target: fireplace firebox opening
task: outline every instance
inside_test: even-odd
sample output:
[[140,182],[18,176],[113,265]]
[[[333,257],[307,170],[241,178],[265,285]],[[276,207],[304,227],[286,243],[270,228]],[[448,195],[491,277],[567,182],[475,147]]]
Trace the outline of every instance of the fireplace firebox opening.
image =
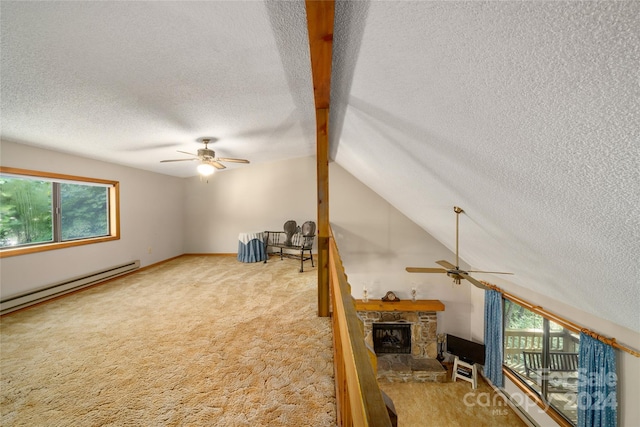
[[385,322],[383,323],[373,323],[372,327],[374,348],[375,354],[386,354],[390,353],[399,354],[411,354],[411,324],[404,322]]

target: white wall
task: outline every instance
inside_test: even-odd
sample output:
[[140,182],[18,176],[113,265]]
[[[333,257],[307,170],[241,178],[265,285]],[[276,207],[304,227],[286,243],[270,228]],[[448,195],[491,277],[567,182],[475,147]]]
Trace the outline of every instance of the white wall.
[[444,274],[407,273],[404,267],[439,267],[434,261],[444,259],[454,263],[455,255],[387,202],[335,163],[330,163],[330,220],[354,297],[362,298],[363,285],[367,285],[370,298],[379,299],[389,290],[395,291],[401,299],[411,299],[411,287],[417,287],[418,299],[438,299],[444,303],[446,311],[438,314],[438,332],[450,333],[467,339],[471,339],[471,286],[463,281],[462,285],[452,285],[452,281]]
[[129,261],[139,259],[142,266],[152,264],[182,254],[184,230],[183,211],[183,179],[158,174],[13,143],[2,140],[0,144],[1,155],[0,162],[2,166],[120,181],[120,218],[121,236],[119,240],[4,258],[0,259],[0,294],[2,298],[19,294],[77,276]]
[[185,187],[185,253],[236,253],[238,249],[238,233],[282,230],[285,221],[293,218],[299,225],[308,220],[313,220],[317,225],[316,188],[316,168],[315,157],[306,157],[264,164],[250,165],[217,172],[205,182],[196,177],[187,179]]

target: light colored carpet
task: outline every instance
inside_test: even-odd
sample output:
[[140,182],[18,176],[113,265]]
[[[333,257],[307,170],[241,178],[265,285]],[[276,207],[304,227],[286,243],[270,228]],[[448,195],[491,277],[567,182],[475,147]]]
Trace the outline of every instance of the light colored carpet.
[[305,273],[298,273],[299,262],[272,258],[269,263],[244,264],[231,257],[186,256],[94,288],[29,309],[5,316],[1,320],[0,350],[1,422],[2,426],[183,426],[335,426],[335,399],[330,319],[317,317],[317,269],[305,266]]
[[470,383],[459,380],[454,383],[450,381],[451,377],[449,368],[448,377],[449,381],[444,383],[406,383],[379,381],[380,387],[393,401],[398,417],[398,425],[402,427],[504,427],[526,427],[526,425],[516,414],[493,390],[487,383],[480,379],[477,389],[473,390]]

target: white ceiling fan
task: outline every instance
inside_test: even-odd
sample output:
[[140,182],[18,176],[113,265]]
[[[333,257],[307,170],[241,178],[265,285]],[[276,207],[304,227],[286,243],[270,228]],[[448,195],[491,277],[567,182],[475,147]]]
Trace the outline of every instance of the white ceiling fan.
[[512,274],[514,273],[487,271],[471,270],[461,270],[459,267],[459,255],[458,251],[459,243],[459,214],[465,212],[460,207],[454,206],[454,211],[456,214],[456,256],[455,265],[454,265],[444,260],[437,261],[435,262],[445,268],[406,267],[406,271],[412,273],[445,273],[452,278],[455,284],[460,284],[462,279],[465,279],[477,287],[484,289],[490,289],[481,282],[468,275],[468,273],[480,273],[503,274]]
[[214,150],[208,149],[208,145],[212,140],[209,138],[203,138],[202,142],[206,146],[202,149],[198,149],[197,154],[187,152],[178,150],[178,152],[192,156],[192,158],[165,160],[160,161],[163,162],[198,161],[201,162],[197,169],[200,174],[206,176],[210,175],[217,169],[224,169],[227,167],[220,162],[227,162],[242,163],[249,164],[249,160],[244,159],[216,157]]

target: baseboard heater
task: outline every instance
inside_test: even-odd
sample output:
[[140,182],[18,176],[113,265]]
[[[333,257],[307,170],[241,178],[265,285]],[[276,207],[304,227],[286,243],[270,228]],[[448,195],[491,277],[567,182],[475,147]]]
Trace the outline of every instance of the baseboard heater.
[[136,260],[130,262],[73,278],[32,291],[5,299],[0,302],[0,314],[5,314],[33,304],[47,300],[97,283],[109,279],[134,271],[140,267],[140,261]]

